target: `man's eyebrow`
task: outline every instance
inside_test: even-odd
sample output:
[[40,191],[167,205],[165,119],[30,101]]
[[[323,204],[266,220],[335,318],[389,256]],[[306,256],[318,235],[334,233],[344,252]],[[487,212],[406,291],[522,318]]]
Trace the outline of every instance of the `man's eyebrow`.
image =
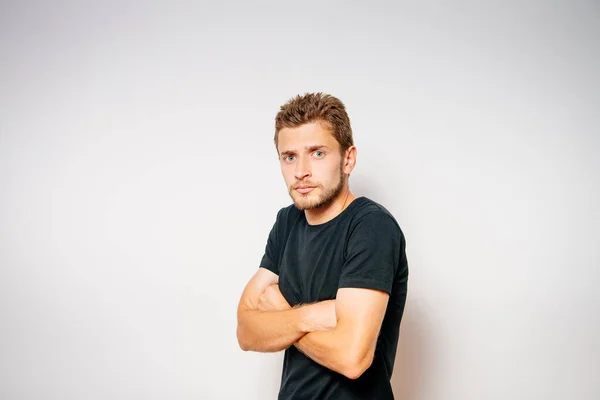
[[[310,146],[306,146],[305,149],[306,150],[311,152],[316,150],[323,149],[330,150],[330,148],[325,145],[314,145]],[[287,150],[282,152],[279,154],[284,155],[294,154],[297,152],[294,150]]]
[[329,148],[327,146],[323,145],[314,145],[312,146],[308,146],[304,148],[309,151],[314,151],[320,149],[325,149],[329,150]]

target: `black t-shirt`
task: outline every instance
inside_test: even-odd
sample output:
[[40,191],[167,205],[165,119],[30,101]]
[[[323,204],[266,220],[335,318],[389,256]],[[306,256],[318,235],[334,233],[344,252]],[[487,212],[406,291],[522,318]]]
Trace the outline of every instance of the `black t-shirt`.
[[352,380],[315,362],[302,353],[294,346],[290,346],[285,352],[279,400],[367,399],[380,400],[394,399],[390,382],[397,346],[400,323],[406,299],[408,274],[404,235],[394,217],[381,205],[365,197],[358,197],[337,216],[328,222],[317,225],[308,225],[304,212],[291,205],[278,211],[276,221],[270,233],[260,266],[270,270],[279,276],[279,286],[282,293],[291,306],[335,299],[338,288],[347,287],[377,289],[391,294],[377,343],[373,363],[358,379]]

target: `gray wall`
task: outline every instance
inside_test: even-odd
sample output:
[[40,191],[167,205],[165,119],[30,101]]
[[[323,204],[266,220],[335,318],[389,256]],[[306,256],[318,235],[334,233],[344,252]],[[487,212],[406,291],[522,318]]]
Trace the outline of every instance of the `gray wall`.
[[243,353],[235,338],[237,300],[245,284],[256,269],[278,208],[290,205],[272,142],[273,118],[280,104],[299,92],[325,91],[342,98],[352,118],[359,161],[350,182],[354,192],[384,204],[394,213],[406,234],[411,272],[410,288],[393,383],[398,400],[599,399],[600,267],[600,116],[600,5],[596,2],[341,2],[224,2],[216,4],[160,2],[3,2],[0,7],[0,391],[1,399],[274,399],[279,385],[282,354]]

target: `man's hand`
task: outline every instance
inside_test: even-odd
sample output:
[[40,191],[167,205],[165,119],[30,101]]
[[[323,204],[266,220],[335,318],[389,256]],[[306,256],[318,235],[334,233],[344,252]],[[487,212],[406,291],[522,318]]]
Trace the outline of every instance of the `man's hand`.
[[336,300],[326,300],[311,305],[310,313],[309,317],[314,325],[312,331],[327,331],[331,330],[335,328],[337,324],[336,311]]
[[243,291],[238,307],[238,317],[237,336],[241,349],[247,351],[274,352],[286,349],[295,343],[309,332],[330,329],[336,325],[335,310],[335,301],[330,301],[293,307],[286,301],[276,284],[279,277],[271,271],[261,267],[250,280]]
[[[276,352],[286,349],[311,330],[312,322],[308,319],[309,307],[291,308],[283,310],[261,311],[258,307],[262,293],[270,286],[278,282],[278,275],[267,269],[260,267],[247,284],[239,301],[237,314],[238,320],[236,335],[241,349],[245,351]],[[268,293],[263,298],[262,309],[266,309],[266,304],[270,304]]]
[[277,311],[288,310],[292,308],[280,292],[278,284],[274,284],[267,287],[261,294],[259,298],[258,310],[263,311]]

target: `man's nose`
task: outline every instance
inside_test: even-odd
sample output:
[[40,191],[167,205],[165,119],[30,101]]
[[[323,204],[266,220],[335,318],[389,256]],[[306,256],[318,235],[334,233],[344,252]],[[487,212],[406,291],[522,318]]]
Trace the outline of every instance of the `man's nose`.
[[298,158],[296,165],[295,173],[294,175],[296,179],[301,180],[305,178],[306,177],[311,175],[310,170],[310,163],[302,158]]

